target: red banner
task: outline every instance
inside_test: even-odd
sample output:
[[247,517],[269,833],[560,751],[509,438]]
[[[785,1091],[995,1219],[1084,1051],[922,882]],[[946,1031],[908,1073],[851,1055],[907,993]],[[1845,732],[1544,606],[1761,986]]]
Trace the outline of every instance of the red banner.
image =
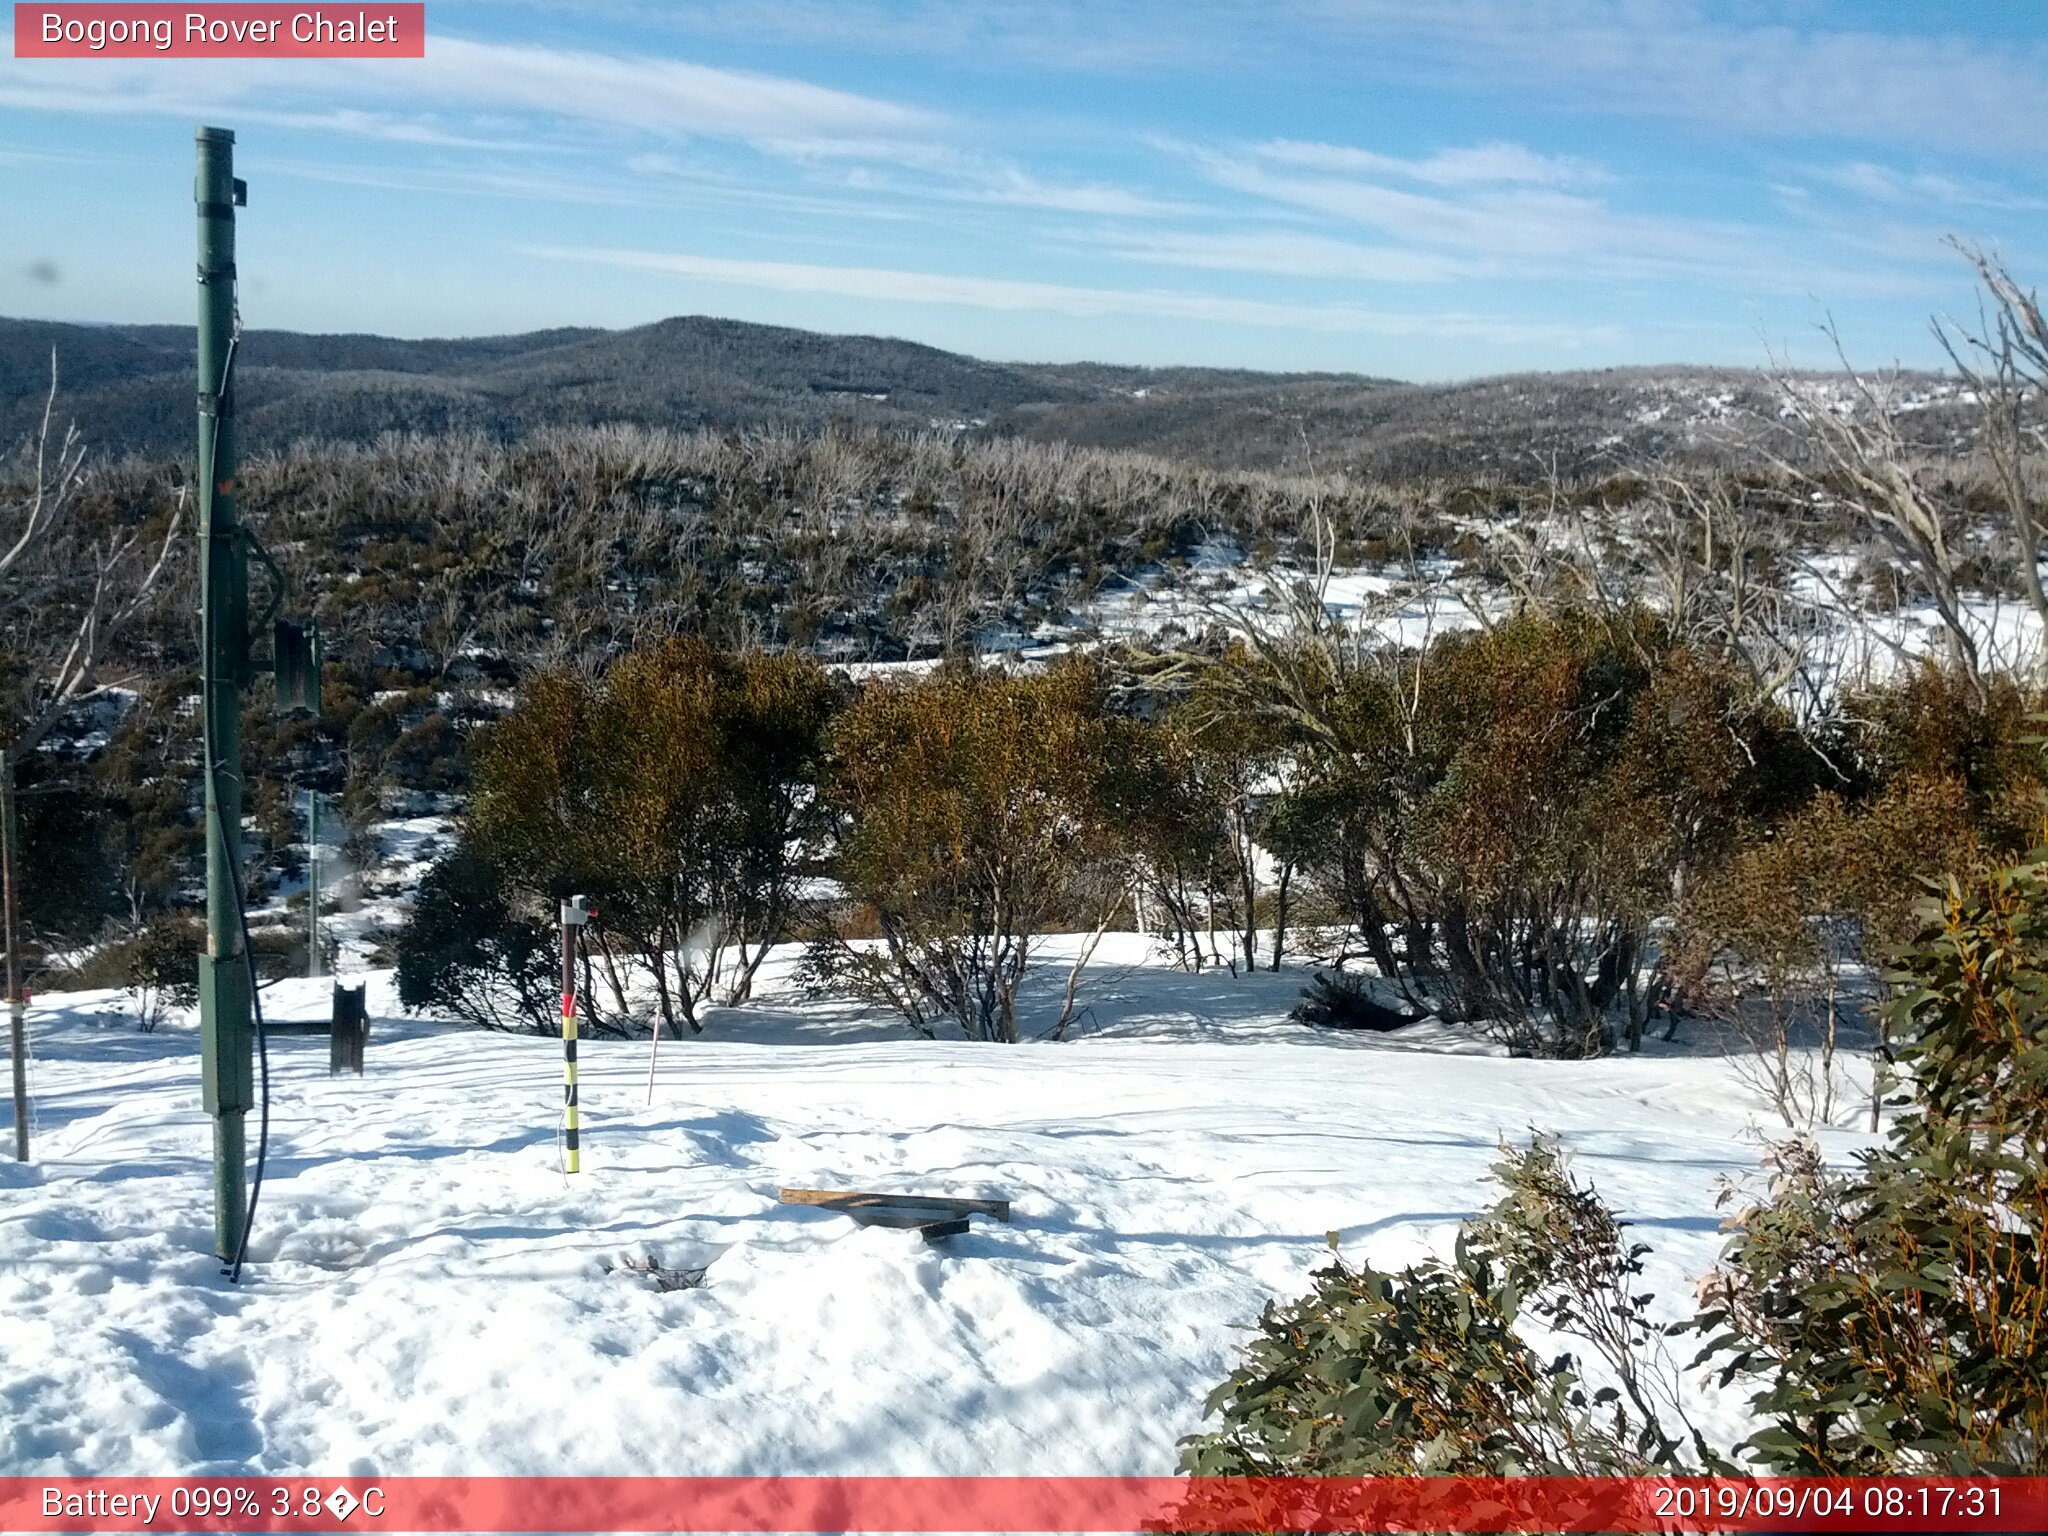
[[0,1479],[0,1532],[813,1532],[995,1533],[1452,1531],[1459,1532],[2007,1532],[2048,1530],[2048,1479],[1486,1478],[1330,1478],[1316,1479],[771,1477],[751,1478],[15,1478]]
[[14,53],[17,58],[248,58],[337,57],[422,58],[425,52],[425,4],[368,2],[352,4],[205,3],[192,5],[157,3],[14,4]]

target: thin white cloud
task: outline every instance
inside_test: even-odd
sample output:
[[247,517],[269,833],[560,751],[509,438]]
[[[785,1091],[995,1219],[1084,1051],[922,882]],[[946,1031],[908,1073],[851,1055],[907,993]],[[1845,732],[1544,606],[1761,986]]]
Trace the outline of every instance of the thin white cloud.
[[[675,136],[707,134],[765,143],[781,139],[846,137],[879,140],[930,132],[938,121],[929,114],[893,103],[779,76],[707,66],[685,61],[486,42],[435,34],[423,60],[89,60],[0,61],[0,104],[28,109],[184,116],[231,107],[288,114],[300,125],[387,137],[403,136],[405,123],[354,104],[367,100],[398,100],[411,109],[513,112]],[[351,102],[348,111],[302,110],[296,105],[307,100]]]
[[1064,183],[1046,180],[1014,167],[1003,167],[975,177],[964,185],[950,189],[946,195],[965,201],[1126,218],[1156,218],[1203,212],[1202,206],[1184,201],[1157,197],[1112,184],[1098,183]]
[[713,133],[759,141],[793,135],[891,135],[923,132],[935,123],[931,115],[888,102],[780,76],[718,68],[673,59],[643,58],[438,38],[429,44],[425,90],[478,105],[519,109],[665,133]]
[[177,64],[178,78],[125,80],[95,78],[104,70],[118,67],[122,61],[95,62],[74,75],[64,61],[39,61],[34,76],[0,58],[0,107],[95,116],[133,115],[199,118],[232,112],[238,121],[413,146],[533,153],[544,147],[525,137],[487,137],[454,129],[435,117],[405,116],[350,107],[310,107],[298,110],[263,104],[256,91],[246,91],[230,81],[206,81]]
[[1471,313],[1409,313],[1350,305],[1303,305],[1195,293],[1115,289],[890,269],[764,261],[605,247],[532,247],[522,255],[790,293],[854,298],[871,301],[968,307],[1004,311],[1045,312],[1088,318],[1137,316],[1303,331],[1365,332],[1386,335],[1473,338],[1504,344],[1533,344],[1569,348],[1617,339],[1615,329],[1509,319]]
[[1890,8],[1900,19],[1828,25],[1810,5],[1770,7],[1713,0],[1197,0],[695,0],[687,6],[642,1],[638,13],[651,24],[829,49],[848,56],[932,55],[1012,61],[1054,70],[1218,72],[1268,82],[1300,78],[1305,58],[1363,83],[1392,78],[1520,104],[1533,99],[1591,114],[1686,120],[1776,138],[1871,139],[1905,145],[1956,144],[2034,152],[2041,142],[2041,102],[2048,97],[2048,40],[1971,35],[1965,6]]
[[1272,140],[1250,146],[1252,153],[1268,161],[1346,175],[1391,176],[1436,186],[1457,187],[1515,184],[1557,187],[1597,185],[1611,178],[1604,168],[1577,158],[1542,154],[1515,143],[1499,142],[1443,149],[1421,158],[1402,158],[1358,147],[1289,140]]
[[532,165],[429,167],[359,166],[269,158],[263,165],[267,173],[322,183],[426,194],[473,196],[528,202],[672,210],[712,204],[730,204],[838,220],[859,219],[887,224],[918,222],[916,214],[851,198],[830,198],[783,191],[744,179],[700,173],[665,153],[634,155],[626,166],[639,180],[606,175],[575,175],[567,170],[537,171]]
[[1545,190],[1515,189],[1460,200],[1358,179],[1284,174],[1246,157],[1212,154],[1203,157],[1207,171],[1218,183],[1238,191],[1380,230],[1401,239],[1489,253],[1514,251],[1530,255],[1559,255],[1590,244],[1595,236],[1594,222],[1600,205],[1580,196]]
[[[740,38],[753,45],[768,41],[856,56],[932,56],[1003,59],[1063,71],[1119,71],[1214,64],[1242,56],[1243,46],[1261,34],[1259,7],[1174,0],[1168,19],[1153,6],[1126,0],[1106,5],[1097,0],[691,0],[687,6],[656,0],[621,6],[618,0],[602,0],[605,11],[633,10],[642,22]],[[559,12],[565,0],[547,0],[547,8]]]
[[1893,270],[1838,266],[1813,250],[1809,236],[1748,223],[1639,214],[1615,208],[1600,198],[1547,186],[1489,184],[1422,191],[1356,175],[1316,174],[1292,165],[1277,166],[1255,151],[1183,150],[1212,181],[1265,203],[1304,211],[1344,224],[1363,226],[1396,244],[1460,258],[1478,275],[1573,281],[1683,279],[1786,292],[1849,295],[1892,294],[1917,290]]
[[1868,161],[1856,161],[1837,165],[1812,168],[1810,174],[1817,180],[1870,200],[1899,207],[1926,209],[1930,204],[1951,208],[1973,208],[2000,211],[2048,211],[2048,198],[2024,194],[1990,182],[1927,171],[1909,172]]
[[[937,140],[782,139],[772,140],[763,147],[788,158],[820,165],[854,164],[857,169],[841,173],[848,184],[870,192],[893,192],[908,196],[1130,218],[1156,218],[1204,212],[1202,206],[1103,182],[1067,182],[1046,179],[1009,161],[967,152]],[[915,174],[920,180],[891,179],[876,172],[877,165]]]
[[1374,70],[1495,97],[1539,95],[1590,112],[1683,119],[1775,138],[1873,139],[1905,145],[1959,144],[2037,152],[2041,142],[2041,103],[2048,98],[2048,45],[1979,38],[1952,28],[1941,7],[1918,7],[1916,30],[1743,24],[1755,11],[1689,0],[1309,0],[1297,0],[1295,13],[1348,30],[1348,41],[1372,49],[1364,64]]
[[1109,231],[1096,243],[1119,257],[1160,265],[1305,278],[1388,283],[1433,283],[1486,274],[1496,266],[1428,251],[1362,244],[1287,230],[1211,233],[1171,230],[1136,233]]

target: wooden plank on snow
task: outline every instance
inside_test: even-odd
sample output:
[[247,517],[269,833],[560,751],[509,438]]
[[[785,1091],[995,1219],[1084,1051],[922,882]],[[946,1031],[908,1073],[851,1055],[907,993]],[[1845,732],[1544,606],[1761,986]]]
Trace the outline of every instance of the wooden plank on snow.
[[[930,1213],[925,1219],[930,1220],[940,1215],[959,1216],[983,1214],[1005,1222],[1010,1221],[1010,1201],[1000,1198],[977,1198],[863,1191],[836,1191],[785,1187],[780,1193],[780,1203],[809,1205],[842,1211],[859,1217],[863,1212],[881,1210],[920,1211]],[[877,1221],[873,1224],[915,1225],[915,1222],[888,1223]]]

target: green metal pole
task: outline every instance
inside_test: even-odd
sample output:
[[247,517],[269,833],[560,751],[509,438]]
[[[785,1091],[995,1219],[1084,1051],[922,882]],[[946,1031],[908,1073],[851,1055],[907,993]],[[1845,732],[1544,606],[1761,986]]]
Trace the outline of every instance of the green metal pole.
[[233,133],[216,127],[197,132],[198,276],[198,475],[201,556],[202,688],[206,747],[207,949],[200,962],[202,1068],[205,1106],[214,1123],[216,1253],[225,1260],[235,1257],[247,1213],[244,1116],[253,1103],[253,1042],[250,992],[236,882],[241,854],[242,786],[239,688],[248,671],[247,558],[235,503],[236,450],[230,365],[235,329],[235,207],[240,189],[233,176]]

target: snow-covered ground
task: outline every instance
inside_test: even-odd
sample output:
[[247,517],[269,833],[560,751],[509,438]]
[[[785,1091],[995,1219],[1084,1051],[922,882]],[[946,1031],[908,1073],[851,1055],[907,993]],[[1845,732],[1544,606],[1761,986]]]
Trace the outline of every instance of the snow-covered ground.
[[[1802,551],[1784,585],[1784,597],[1802,615],[1798,668],[1821,698],[1893,680],[1911,661],[1947,654],[1948,635],[1932,602],[1916,601],[1888,612],[1875,609],[1851,589],[1861,555],[1838,551]],[[1153,643],[1219,629],[1285,631],[1294,619],[1274,602],[1275,586],[1305,582],[1306,573],[1284,566],[1261,569],[1213,552],[1179,572],[1151,570],[1099,594],[1075,618],[1076,628],[1105,638]],[[1334,568],[1323,582],[1325,616],[1372,645],[1421,650],[1449,633],[1477,628],[1514,610],[1511,591],[1440,557],[1410,569],[1398,564]],[[2024,675],[2036,669],[2048,645],[2040,620],[2024,600],[1972,589],[1961,593],[1957,614],[1986,669]],[[1612,576],[1613,594],[1660,608],[1663,597],[1649,585]],[[1011,651],[1013,659],[1035,664],[1072,647],[1065,644],[1040,644]],[[930,663],[872,665],[856,675],[865,677]],[[1475,521],[1465,531],[1490,537],[1499,531]],[[1569,544],[1570,536],[1552,531],[1549,543]]]
[[[271,1148],[247,1274],[231,1287],[211,1254],[210,1141],[190,1020],[138,1034],[119,994],[44,995],[33,1008],[36,1161],[0,1170],[0,1473],[1152,1473],[1168,1471],[1265,1300],[1300,1294],[1333,1229],[1349,1255],[1386,1265],[1447,1248],[1457,1222],[1490,1195],[1483,1177],[1501,1139],[1547,1129],[1657,1250],[1648,1284],[1674,1317],[1719,1246],[1715,1180],[1751,1169],[1768,1114],[1719,1056],[1669,1047],[1587,1064],[1513,1060],[1448,1026],[1383,1038],[1319,1033],[1284,1021],[1302,974],[1191,977],[1154,963],[1136,938],[1110,942],[1078,1038],[1010,1047],[922,1041],[859,1007],[801,999],[780,972],[756,1006],[715,1014],[706,1037],[664,1044],[650,1104],[646,1041],[596,1041],[583,1048],[584,1171],[567,1177],[558,1162],[559,1044],[398,1018],[388,973],[368,976],[375,1025],[364,1078],[328,1079],[324,1039],[274,1041]],[[1009,1196],[1015,1215],[940,1246],[776,1199],[782,1185]],[[703,1287],[663,1292],[615,1267],[650,1255],[669,1267],[707,1266]],[[324,982],[266,988],[272,1016],[318,1015]],[[1722,1398],[1708,1422],[1732,1434],[1741,1410]]]

